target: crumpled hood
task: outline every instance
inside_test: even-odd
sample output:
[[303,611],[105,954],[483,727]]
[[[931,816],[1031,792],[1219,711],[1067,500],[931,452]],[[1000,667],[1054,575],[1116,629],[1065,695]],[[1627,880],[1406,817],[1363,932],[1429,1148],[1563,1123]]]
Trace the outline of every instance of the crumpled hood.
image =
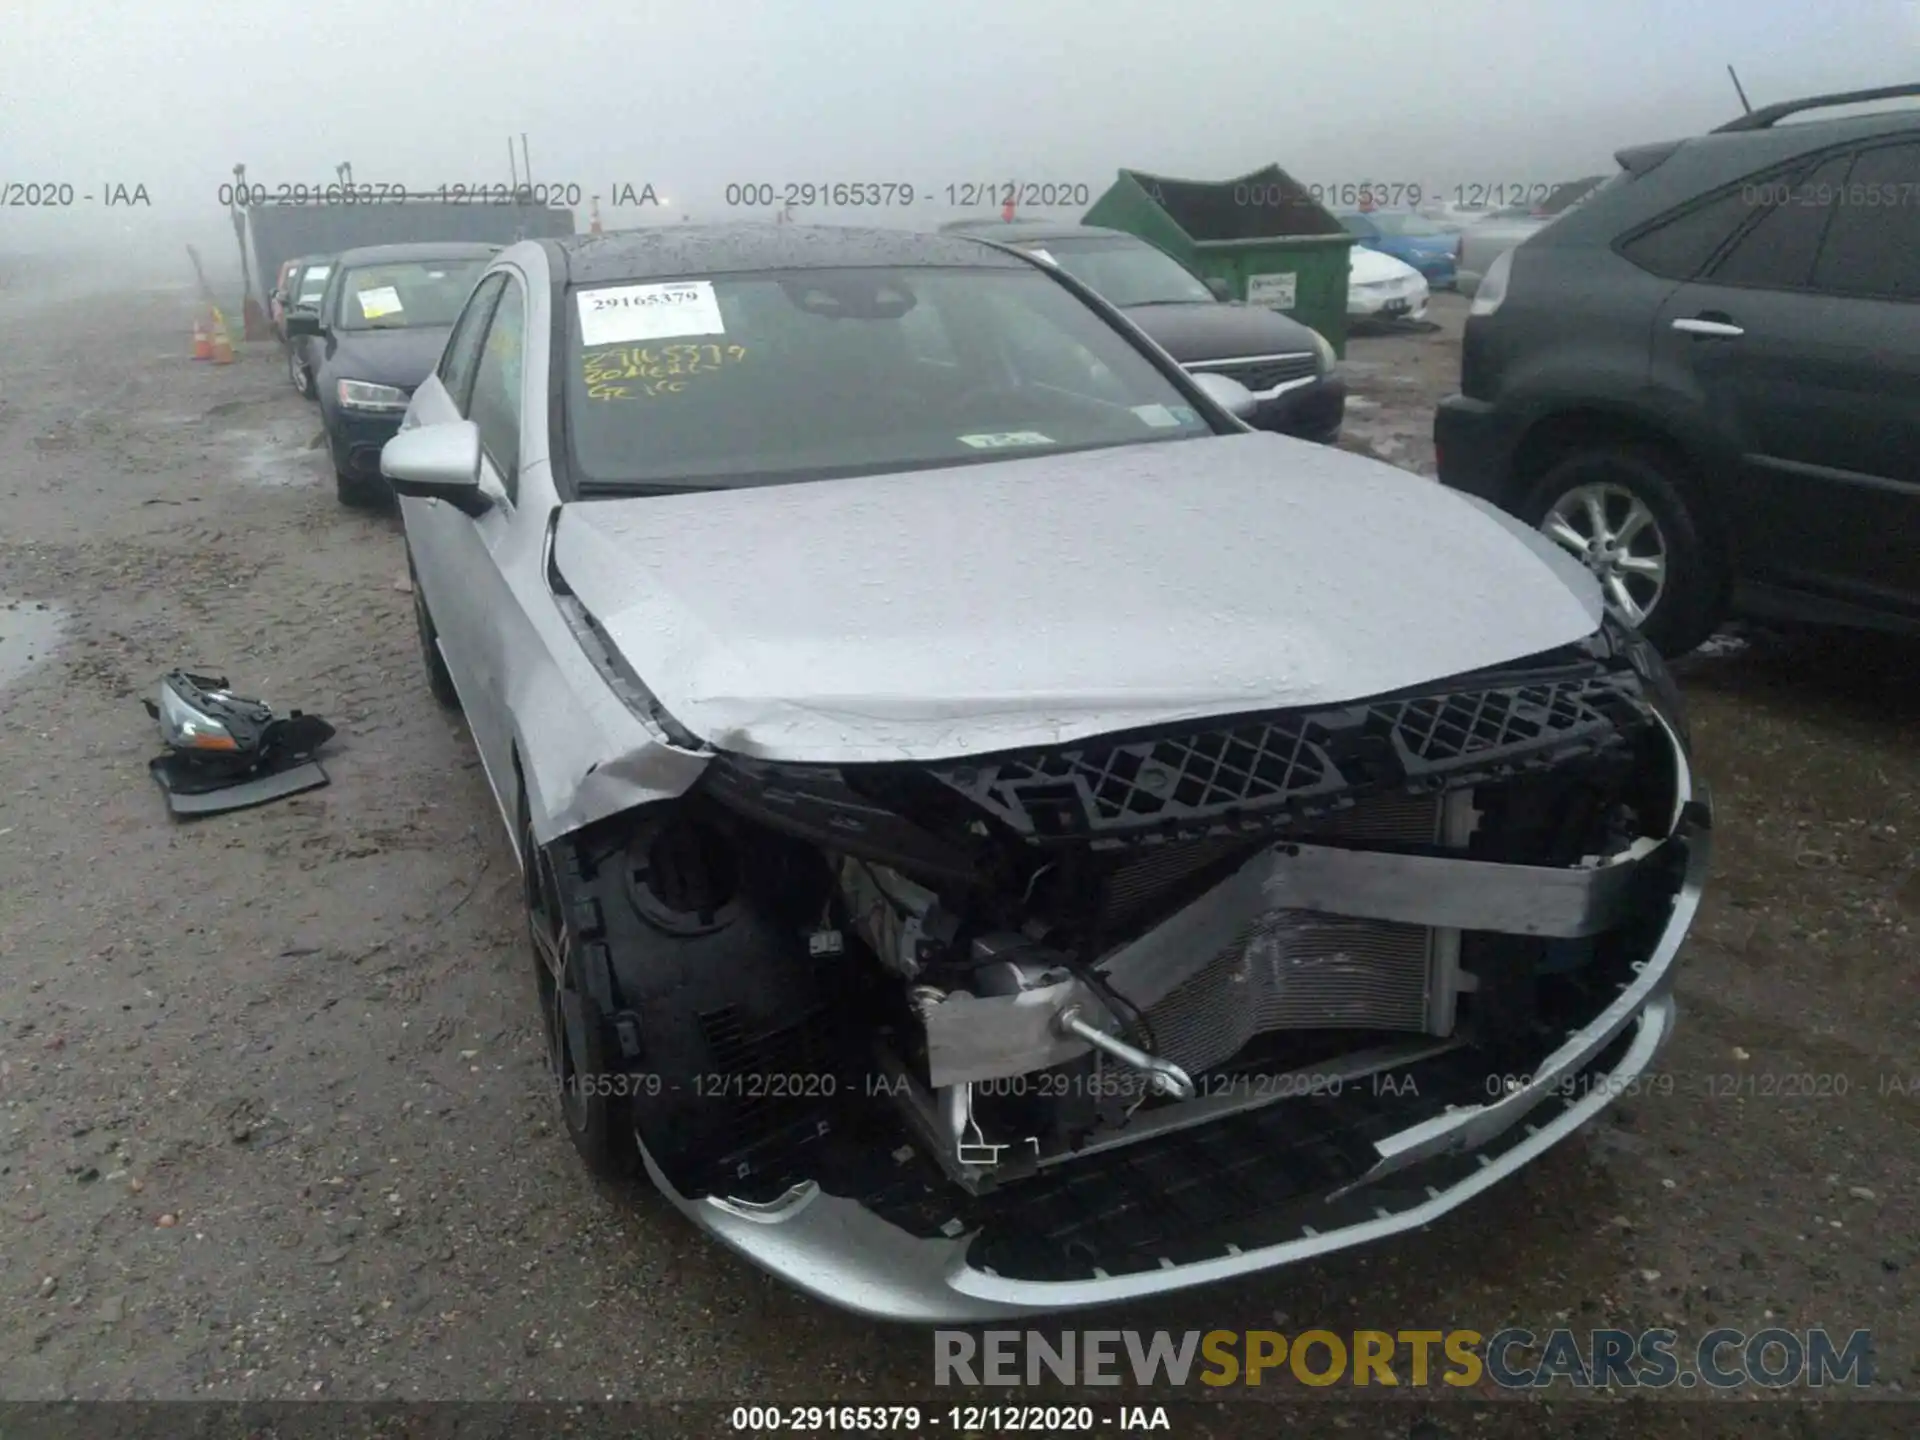
[[939,759],[1077,739],[1120,729],[1273,708],[1345,703],[1550,649],[1593,632],[1603,613],[1597,587],[1546,539],[1435,483],[1361,456],[1256,432],[877,477],[567,504],[558,518],[553,555],[560,574],[669,713],[715,747],[767,758],[825,763]]

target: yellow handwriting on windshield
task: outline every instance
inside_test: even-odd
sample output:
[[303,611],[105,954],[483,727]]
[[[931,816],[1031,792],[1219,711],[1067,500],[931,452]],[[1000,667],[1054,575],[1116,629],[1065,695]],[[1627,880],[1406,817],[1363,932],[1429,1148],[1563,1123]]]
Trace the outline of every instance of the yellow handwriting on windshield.
[[676,343],[646,347],[617,347],[588,351],[583,355],[584,377],[589,398],[608,400],[683,393],[690,377],[714,372],[747,358],[747,348],[739,345]]

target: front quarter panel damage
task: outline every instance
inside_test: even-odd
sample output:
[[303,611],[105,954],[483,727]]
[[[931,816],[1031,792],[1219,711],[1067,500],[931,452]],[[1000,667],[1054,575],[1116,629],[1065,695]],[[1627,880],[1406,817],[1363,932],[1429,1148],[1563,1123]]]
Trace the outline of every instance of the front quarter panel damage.
[[[544,575],[528,582],[521,611],[530,624],[509,661],[508,707],[518,767],[536,843],[545,844],[613,815],[683,794],[707,767],[707,754],[678,744],[621,698],[601,659],[591,653],[592,637],[577,632],[565,609],[571,598],[554,594]],[[495,776],[503,805],[511,803],[512,776]]]

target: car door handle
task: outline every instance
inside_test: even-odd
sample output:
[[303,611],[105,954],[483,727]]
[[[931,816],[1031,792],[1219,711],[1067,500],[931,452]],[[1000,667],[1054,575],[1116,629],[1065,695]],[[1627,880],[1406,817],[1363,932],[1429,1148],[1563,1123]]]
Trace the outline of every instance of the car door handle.
[[1680,332],[1709,337],[1736,338],[1744,335],[1744,329],[1736,324],[1704,317],[1679,318],[1672,321],[1672,329]]

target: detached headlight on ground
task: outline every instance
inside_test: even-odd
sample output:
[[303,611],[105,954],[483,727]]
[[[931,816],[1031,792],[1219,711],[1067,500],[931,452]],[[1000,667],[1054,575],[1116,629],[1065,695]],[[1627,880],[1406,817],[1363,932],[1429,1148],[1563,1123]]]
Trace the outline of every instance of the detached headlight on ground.
[[349,379],[340,379],[337,384],[338,401],[342,408],[367,411],[405,411],[410,399],[405,392],[395,387]]
[[197,708],[186,699],[168,677],[160,684],[157,712],[164,742],[172,749],[229,753],[236,753],[242,748],[225,724]]

